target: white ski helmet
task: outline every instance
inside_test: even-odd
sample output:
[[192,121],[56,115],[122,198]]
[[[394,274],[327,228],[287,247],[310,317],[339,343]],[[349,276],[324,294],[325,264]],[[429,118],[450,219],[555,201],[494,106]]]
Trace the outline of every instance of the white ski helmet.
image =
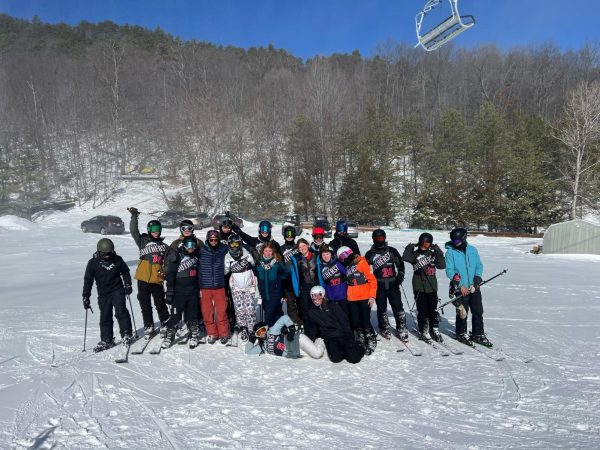
[[325,290],[322,286],[319,285],[313,286],[310,291],[310,295],[311,297],[316,294],[321,294],[324,298],[325,294]]
[[352,249],[346,246],[341,246],[337,251],[337,258],[342,262],[348,258],[349,256],[353,254],[353,253]]

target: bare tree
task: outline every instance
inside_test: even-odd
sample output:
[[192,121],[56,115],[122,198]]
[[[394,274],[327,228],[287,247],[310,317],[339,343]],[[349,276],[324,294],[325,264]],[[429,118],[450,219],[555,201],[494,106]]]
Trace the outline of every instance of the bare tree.
[[570,214],[572,219],[577,216],[577,207],[581,198],[585,196],[583,190],[589,180],[593,178],[593,169],[597,167],[600,162],[597,146],[600,142],[600,82],[582,82],[572,91],[565,107],[562,123],[554,131],[554,137],[564,144],[564,153],[567,159],[568,163],[562,172],[572,189],[571,210]]

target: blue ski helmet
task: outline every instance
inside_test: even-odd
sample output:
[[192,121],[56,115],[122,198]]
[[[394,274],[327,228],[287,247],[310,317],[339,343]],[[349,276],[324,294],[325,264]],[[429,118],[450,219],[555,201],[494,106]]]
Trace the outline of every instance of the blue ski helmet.
[[348,231],[348,225],[346,221],[344,220],[338,220],[335,227],[337,232],[340,233],[347,233]]
[[259,223],[259,233],[264,232],[268,233],[269,234],[271,233],[272,225],[269,221],[264,220]]

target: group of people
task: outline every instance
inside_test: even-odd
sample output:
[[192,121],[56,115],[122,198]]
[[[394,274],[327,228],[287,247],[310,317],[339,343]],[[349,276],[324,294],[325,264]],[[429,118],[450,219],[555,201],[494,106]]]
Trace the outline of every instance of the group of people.
[[[400,289],[405,275],[404,261],[413,266],[412,284],[415,300],[419,338],[427,342],[442,341],[439,325],[437,269],[445,269],[457,309],[456,339],[469,345],[471,340],[491,346],[484,333],[482,299],[479,289],[483,268],[476,248],[467,243],[467,230],[459,227],[451,231],[445,254],[429,233],[422,233],[417,243],[407,245],[402,253],[388,244],[385,230],[373,230],[371,247],[363,257],[356,241],[348,236],[348,227],[346,221],[338,221],[333,239],[325,244],[325,230],[317,227],[312,229],[312,242],[297,237],[294,226],[284,227],[282,245],[273,239],[271,222],[261,221],[256,238],[247,234],[227,216],[222,219],[218,229],[208,230],[205,243],[194,234],[194,224],[186,219],[179,226],[181,235],[168,246],[163,240],[161,223],[155,219],[147,223],[147,233],[140,234],[138,227],[138,209],[128,208],[131,214],[130,231],[139,249],[139,262],[134,277],[137,281],[137,293],[147,338],[160,332],[165,348],[171,345],[182,320],[188,326],[190,348],[205,342],[227,344],[234,334],[245,342],[247,354],[266,353],[294,358],[300,355],[300,348],[313,357],[321,357],[326,351],[330,361],[358,363],[363,356],[371,354],[377,346],[377,336],[371,322],[371,308],[376,305],[378,330],[388,340],[393,333],[406,342],[409,337]],[[114,308],[123,341],[126,345],[132,340],[132,326],[125,299],[132,291],[130,270],[115,250],[111,239],[103,238],[97,243],[97,250],[86,269],[83,293],[84,308],[89,308],[92,283],[97,283],[101,338],[97,351],[114,346],[112,312]],[[472,336],[467,335],[467,312],[472,311]],[[155,329],[152,307],[152,299],[161,325],[159,330]],[[392,309],[394,328],[389,324],[388,301]]]

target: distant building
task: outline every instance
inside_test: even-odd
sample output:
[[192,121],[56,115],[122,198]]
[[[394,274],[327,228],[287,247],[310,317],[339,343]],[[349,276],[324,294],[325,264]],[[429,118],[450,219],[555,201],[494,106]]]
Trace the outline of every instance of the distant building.
[[576,219],[569,221],[551,225],[544,234],[543,243],[543,254],[600,254],[600,225],[584,220]]

